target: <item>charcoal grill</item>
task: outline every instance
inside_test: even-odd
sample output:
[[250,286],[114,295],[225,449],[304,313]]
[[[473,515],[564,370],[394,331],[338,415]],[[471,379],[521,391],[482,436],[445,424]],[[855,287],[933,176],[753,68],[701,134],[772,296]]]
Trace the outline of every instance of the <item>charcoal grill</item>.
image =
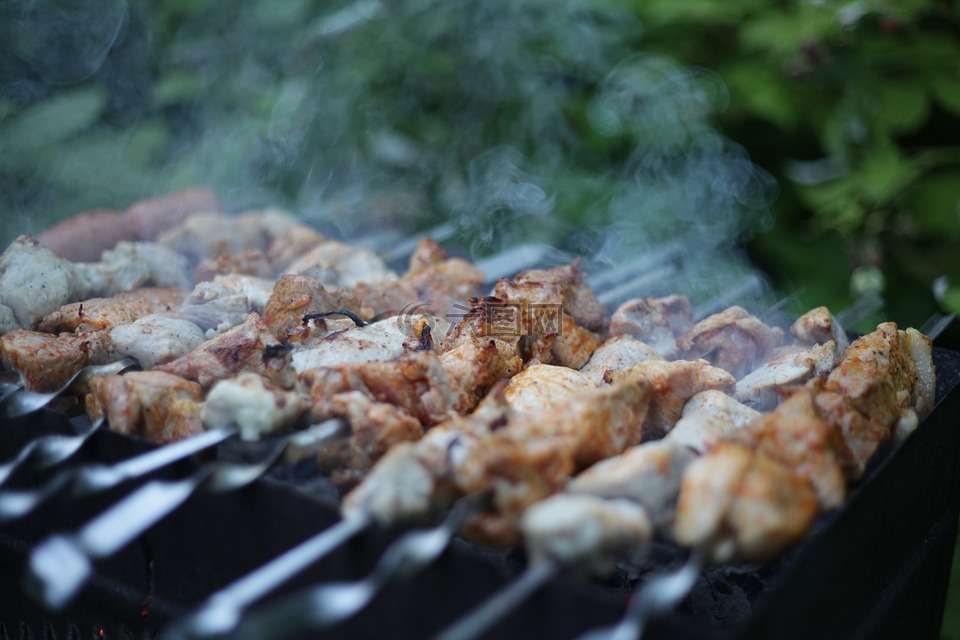
[[[960,434],[955,425],[960,409],[960,353],[937,348],[938,404],[904,444],[877,463],[840,511],[822,515],[807,538],[774,564],[752,567],[722,567],[705,570],[688,597],[671,615],[652,622],[646,638],[874,638],[938,638],[960,508]],[[60,497],[28,517],[0,527],[0,638],[153,638],[215,591],[339,520],[333,488],[308,462],[279,469],[240,491],[218,495],[197,495],[123,551],[97,564],[95,576],[66,610],[54,612],[35,603],[22,579],[30,549],[54,532],[72,531],[147,480],[183,478],[205,462],[194,458],[93,497]],[[323,634],[332,638],[428,638],[513,580],[525,565],[521,552],[490,552],[458,540],[439,560],[414,579],[389,586],[361,615]],[[620,618],[637,577],[621,573],[607,583],[588,582],[562,577],[551,582],[489,632],[489,638],[570,638]],[[362,579],[399,532],[372,528],[285,585],[264,604],[319,581]],[[71,433],[85,419],[47,410],[3,424],[0,459],[11,459],[28,442],[42,434]],[[150,449],[153,445],[108,431],[98,432],[69,464],[119,461]],[[648,570],[657,572],[679,564],[682,555],[666,546],[655,548]],[[17,474],[14,486],[36,486],[54,471]],[[213,454],[229,460],[243,453],[224,444]]]

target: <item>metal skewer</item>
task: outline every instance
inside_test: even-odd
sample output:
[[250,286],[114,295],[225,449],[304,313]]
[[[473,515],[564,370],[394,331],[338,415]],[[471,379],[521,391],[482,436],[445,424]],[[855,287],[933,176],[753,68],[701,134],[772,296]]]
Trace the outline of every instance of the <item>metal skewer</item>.
[[[155,480],[146,484],[82,527],[74,534],[51,536],[31,553],[28,583],[47,605],[53,608],[61,608],[69,602],[86,581],[92,571],[92,562],[113,555],[181,505],[199,490],[218,493],[240,489],[257,479],[279,460],[289,461],[293,452],[290,448],[292,435],[281,439],[266,456],[256,463],[244,464],[221,461],[203,466],[186,479],[174,481]],[[325,434],[328,440],[339,436],[343,424],[338,419],[315,426],[316,433]],[[303,447],[302,441],[295,445],[297,454],[312,454],[313,450]],[[223,428],[223,433],[237,431]]]
[[53,435],[41,437],[31,441],[24,447],[14,459],[0,466],[0,488],[15,471],[29,461],[33,468],[45,468],[58,463],[70,457],[106,422],[101,418],[79,433],[73,436]]

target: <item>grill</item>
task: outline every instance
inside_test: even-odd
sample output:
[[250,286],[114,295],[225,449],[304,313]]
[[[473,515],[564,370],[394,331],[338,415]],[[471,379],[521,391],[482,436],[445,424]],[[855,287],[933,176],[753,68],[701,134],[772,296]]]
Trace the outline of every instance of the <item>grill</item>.
[[[960,407],[960,353],[935,348],[939,402],[914,435],[873,468],[839,511],[822,515],[807,538],[774,564],[752,567],[720,567],[704,570],[687,598],[671,615],[652,621],[644,638],[685,638],[938,637],[960,507],[960,475],[957,470],[960,436],[954,426]],[[227,442],[215,450],[93,496],[60,496],[29,516],[0,526],[0,638],[150,638],[203,601],[207,596],[339,520],[333,487],[307,462],[278,468],[241,490],[216,495],[198,494],[114,556],[96,563],[94,576],[64,611],[49,611],[28,595],[31,587],[22,580],[30,550],[56,532],[72,532],[148,481],[182,479],[213,459],[244,460],[261,452]],[[441,558],[413,578],[389,585],[361,614],[323,634],[326,638],[428,638],[514,580],[525,566],[521,551],[489,552],[457,539]],[[620,618],[639,577],[622,571],[607,583],[587,582],[561,576],[539,590],[488,634],[497,638],[571,638]],[[313,583],[359,579],[367,575],[400,531],[368,529],[275,592],[265,605]],[[655,293],[652,283],[677,268],[668,250],[656,260],[627,265],[595,277],[592,283],[609,309],[630,296]],[[12,459],[29,441],[46,434],[73,434],[87,419],[47,410],[3,424],[0,459]],[[104,430],[95,434],[79,453],[61,466],[121,461],[151,449],[153,445]],[[479,265],[492,279],[544,260],[544,248],[529,244],[503,253]],[[758,295],[760,282],[749,278],[717,300],[700,306],[701,314]],[[678,550],[657,545],[646,568],[656,574],[683,562]],[[18,472],[10,487],[34,487],[51,478],[57,470]]]

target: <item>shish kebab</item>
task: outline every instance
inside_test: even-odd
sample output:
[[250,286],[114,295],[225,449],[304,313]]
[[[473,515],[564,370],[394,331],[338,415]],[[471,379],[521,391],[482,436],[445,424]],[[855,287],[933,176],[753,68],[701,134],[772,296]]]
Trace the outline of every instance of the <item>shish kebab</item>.
[[[557,450],[550,451],[551,435],[555,441],[563,441],[565,424],[591,424],[602,411],[572,413],[568,410],[552,410],[544,424],[554,424],[555,433],[542,424],[525,429],[522,419],[516,432],[526,435],[529,447],[517,446],[517,436],[511,437],[510,422],[491,437],[488,432],[483,434],[498,444],[485,462],[457,452],[458,436],[436,428],[420,442],[393,449],[363,484],[345,500],[345,510],[348,514],[354,499],[364,509],[352,512],[367,517],[366,512],[374,509],[378,517],[389,522],[422,520],[451,503],[451,483],[467,484],[466,493],[479,493],[487,484],[494,487],[496,509],[475,517],[467,529],[483,540],[512,544],[517,531],[516,521],[525,506],[557,489],[575,463],[560,471],[512,451],[511,447],[523,453],[530,449],[548,452],[556,463]],[[675,422],[685,401],[702,389],[714,386],[732,391],[734,380],[730,374],[704,362],[669,362],[657,361],[640,368],[632,382],[639,388],[638,379],[650,379],[657,392],[650,420],[644,425],[649,435],[660,435]],[[229,630],[219,626],[236,622],[236,593],[253,589],[256,581],[252,576],[215,595],[198,615],[183,625],[192,635],[208,635]],[[291,607],[305,606],[315,612],[313,623],[322,626],[340,620],[348,614],[344,609],[323,614],[329,608],[320,605],[341,587],[327,584]],[[630,336],[620,336],[610,340],[611,352],[621,351],[624,365],[647,358],[653,353],[650,348],[622,350],[622,345],[629,344]],[[285,612],[267,613],[248,628],[253,634],[275,632],[279,629],[271,620],[284,618]],[[617,358],[595,352],[597,369],[601,369],[604,361],[612,365]],[[529,386],[521,373],[506,388]],[[657,327],[648,310],[640,325]],[[743,339],[739,348],[752,354],[752,341]],[[588,392],[582,392],[581,404],[589,408]],[[733,321],[729,330],[739,332],[743,328]],[[348,516],[344,522],[358,522],[361,518]],[[760,334],[771,329],[754,324]],[[384,558],[389,566],[392,556],[389,552]],[[476,441],[477,433],[471,433],[470,442]],[[245,595],[242,604],[249,604],[250,598]],[[461,463],[451,462],[451,458],[462,458]],[[590,438],[589,429],[580,436]],[[742,321],[743,312],[734,315]],[[418,552],[408,544],[413,555]],[[719,320],[713,320],[714,331]]]
[[[706,560],[720,563],[764,561],[779,554],[806,532],[818,510],[836,508],[843,502],[848,486],[860,478],[867,464],[884,442],[904,437],[933,406],[935,386],[930,340],[915,330],[900,331],[891,322],[856,340],[845,350],[836,368],[808,380],[804,385],[783,390],[785,397],[772,411],[760,414],[723,393],[702,392],[684,407],[683,418],[663,440],[645,444],[598,464],[573,479],[563,492],[530,507],[521,522],[531,567],[523,577],[439,634],[443,640],[467,640],[481,635],[562,567],[601,574],[610,570],[615,559],[641,560],[654,536],[697,550]],[[642,629],[642,620],[626,626],[634,635]],[[690,564],[679,573],[692,578]],[[698,441],[701,447],[683,446]]]

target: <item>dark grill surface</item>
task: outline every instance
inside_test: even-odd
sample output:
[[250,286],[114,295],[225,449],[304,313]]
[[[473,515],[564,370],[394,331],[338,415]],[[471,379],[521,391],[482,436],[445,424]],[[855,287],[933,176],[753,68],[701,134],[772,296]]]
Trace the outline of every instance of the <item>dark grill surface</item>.
[[[960,476],[958,472],[960,397],[960,353],[934,349],[938,378],[938,404],[914,435],[873,469],[840,511],[822,515],[808,538],[773,565],[758,567],[720,567],[704,571],[698,584],[674,614],[650,625],[646,638],[938,638],[960,505]],[[27,518],[0,527],[0,638],[155,638],[169,621],[200,603],[208,595],[338,520],[332,489],[309,462],[280,470],[240,491],[221,495],[199,495],[114,557],[96,564],[96,576],[67,610],[53,613],[35,604],[22,580],[28,549],[55,532],[72,531],[133,489],[133,482],[92,497],[61,496]],[[324,634],[323,638],[427,638],[478,604],[524,569],[522,553],[490,553],[458,540],[439,561],[412,580],[389,587],[362,615]],[[573,638],[593,627],[617,621],[632,587],[645,577],[623,571],[604,585],[562,577],[539,592],[491,633],[490,638]],[[398,531],[371,530],[359,536],[271,598],[320,581],[363,578]],[[73,431],[63,413],[49,411],[2,425],[0,459],[11,459],[26,442],[41,434]],[[117,461],[151,448],[149,444],[106,431],[98,433],[69,464]],[[679,551],[658,545],[643,572],[669,569],[682,561]],[[183,478],[203,461],[182,462],[150,478]],[[19,473],[10,486],[35,485],[54,472]],[[224,446],[215,455],[235,459],[251,454],[250,450]]]

